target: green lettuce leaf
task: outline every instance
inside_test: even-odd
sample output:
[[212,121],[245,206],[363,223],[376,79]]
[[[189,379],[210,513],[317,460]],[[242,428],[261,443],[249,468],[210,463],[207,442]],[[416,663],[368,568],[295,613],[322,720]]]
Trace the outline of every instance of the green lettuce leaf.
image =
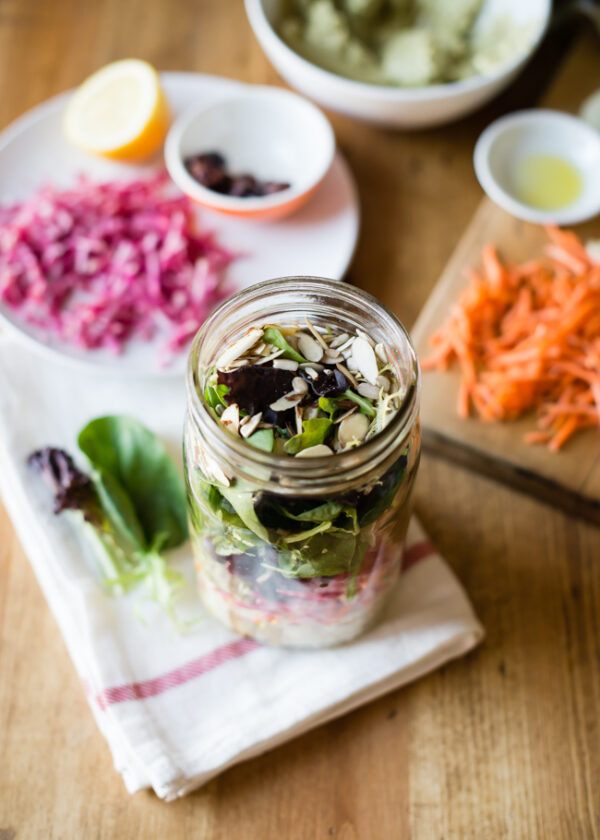
[[224,396],[228,393],[229,389],[227,385],[223,384],[219,384],[215,385],[207,385],[205,389],[205,400],[214,410],[219,405],[228,406],[224,399]]
[[292,437],[284,443],[284,449],[287,454],[294,455],[307,448],[324,443],[332,425],[331,420],[326,418],[315,418],[303,421],[303,432]]
[[274,433],[273,429],[259,429],[247,438],[247,442],[259,449],[269,452],[273,452],[274,440]]
[[301,364],[308,362],[305,358],[295,350],[291,346],[286,340],[280,331],[274,327],[267,327],[263,333],[263,341],[276,347],[284,351],[282,355],[286,358],[293,360]]

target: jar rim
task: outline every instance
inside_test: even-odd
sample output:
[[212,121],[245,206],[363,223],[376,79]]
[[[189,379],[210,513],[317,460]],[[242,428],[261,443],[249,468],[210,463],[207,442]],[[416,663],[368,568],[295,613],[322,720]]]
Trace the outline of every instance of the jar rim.
[[[391,446],[392,450],[402,443],[417,417],[421,378],[416,352],[407,331],[398,318],[380,301],[368,292],[337,280],[309,275],[291,275],[260,282],[240,291],[223,302],[211,314],[197,332],[189,352],[186,375],[188,409],[199,428],[212,436],[212,441],[223,458],[232,453],[257,470],[268,468],[302,484],[314,481],[322,482],[333,477],[338,484],[363,474],[365,465],[371,466],[386,460]],[[204,396],[204,383],[200,381],[201,352],[207,336],[237,310],[239,306],[287,293],[291,316],[294,300],[305,309],[309,308],[306,302],[302,303],[300,296],[312,293],[331,296],[331,308],[343,312],[343,301],[359,302],[369,308],[386,327],[394,333],[393,347],[402,344],[404,350],[408,351],[410,380],[399,409],[385,428],[370,440],[348,451],[308,459],[296,458],[264,451],[247,443],[244,439],[233,435],[214,419]],[[258,318],[252,323],[269,323],[267,307],[262,318]]]

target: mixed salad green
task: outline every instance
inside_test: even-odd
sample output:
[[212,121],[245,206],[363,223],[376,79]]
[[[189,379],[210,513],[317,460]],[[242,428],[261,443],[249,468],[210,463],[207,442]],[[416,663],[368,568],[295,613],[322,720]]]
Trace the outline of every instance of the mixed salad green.
[[54,493],[55,513],[69,510],[81,515],[87,536],[93,543],[106,586],[117,595],[139,584],[144,584],[150,597],[162,606],[174,622],[178,623],[174,607],[176,592],[183,582],[182,575],[170,567],[163,553],[184,543],[188,537],[185,490],[179,473],[161,441],[148,429],[131,416],[102,416],[88,423],[79,433],[78,446],[89,462],[91,471],[89,475],[78,468],[69,453],[56,447],[45,447],[30,454],[28,464],[38,472]]

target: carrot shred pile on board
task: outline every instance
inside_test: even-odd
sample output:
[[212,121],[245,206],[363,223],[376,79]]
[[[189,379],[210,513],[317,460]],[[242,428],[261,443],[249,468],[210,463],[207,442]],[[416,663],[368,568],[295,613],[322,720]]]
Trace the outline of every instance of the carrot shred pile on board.
[[446,369],[455,358],[462,369],[457,409],[460,416],[468,417],[471,407],[486,421],[512,420],[533,409],[538,409],[537,430],[524,436],[529,443],[545,443],[555,452],[580,428],[600,425],[600,263],[594,262],[583,244],[574,233],[549,226],[547,230],[550,240],[543,257],[516,265],[502,264],[493,245],[483,250],[481,273],[469,269],[467,287],[463,290],[447,321],[431,338],[434,351],[420,364],[423,370]]

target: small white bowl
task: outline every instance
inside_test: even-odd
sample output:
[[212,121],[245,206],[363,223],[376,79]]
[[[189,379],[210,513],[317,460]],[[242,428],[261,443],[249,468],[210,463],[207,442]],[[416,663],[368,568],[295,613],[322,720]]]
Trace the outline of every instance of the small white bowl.
[[[243,93],[230,96],[208,106],[191,108],[175,121],[168,134],[165,145],[165,162],[170,175],[183,192],[202,206],[230,215],[261,220],[280,218],[296,210],[310,198],[328,173],[335,154],[335,136],[327,119],[316,106],[299,96],[281,88],[265,86],[249,86]],[[267,196],[255,197],[239,197],[222,194],[204,187],[189,174],[183,161],[189,156],[215,150],[224,156],[229,171],[235,174],[249,173],[259,179],[289,183],[291,187]]]
[[[474,166],[477,177],[483,189],[494,202],[518,218],[540,224],[576,224],[592,217],[600,212],[600,135],[581,119],[559,111],[533,109],[515,113],[498,119],[485,129],[476,144],[474,152]],[[542,210],[520,201],[515,193],[515,168],[521,159],[537,154],[555,156],[569,163],[579,172],[582,183],[581,192],[572,202],[556,209]]]
[[307,60],[290,48],[275,31],[285,0],[245,0],[246,13],[255,35],[266,55],[276,69],[291,86],[328,108],[368,122],[399,128],[419,128],[440,125],[447,123],[475,110],[504,89],[517,75],[537,48],[547,29],[552,8],[552,0],[485,0],[475,26],[482,33],[491,30],[498,19],[508,17],[520,26],[532,27],[530,47],[492,73],[475,76],[455,82],[412,88],[363,83],[328,71]]

